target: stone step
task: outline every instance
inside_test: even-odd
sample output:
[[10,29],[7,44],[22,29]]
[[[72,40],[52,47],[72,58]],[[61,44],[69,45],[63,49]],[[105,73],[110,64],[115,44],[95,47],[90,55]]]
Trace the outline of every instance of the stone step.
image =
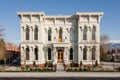
[[57,71],[64,71],[64,64],[62,63],[57,63]]

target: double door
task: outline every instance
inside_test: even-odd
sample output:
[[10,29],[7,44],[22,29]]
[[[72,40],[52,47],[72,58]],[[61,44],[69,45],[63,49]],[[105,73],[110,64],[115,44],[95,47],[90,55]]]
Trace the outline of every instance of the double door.
[[58,51],[58,58],[57,62],[62,63],[63,61],[63,51]]

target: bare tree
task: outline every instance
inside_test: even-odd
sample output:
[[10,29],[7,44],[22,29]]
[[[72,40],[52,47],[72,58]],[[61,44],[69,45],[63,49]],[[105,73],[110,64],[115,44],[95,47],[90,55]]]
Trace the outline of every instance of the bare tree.
[[3,25],[0,25],[0,39],[4,37],[5,34],[4,33],[5,29],[1,26]]
[[6,62],[6,46],[3,38],[5,34],[4,35],[4,30],[5,30],[2,26],[1,24],[0,27],[0,61],[4,61],[5,64]]
[[109,45],[110,47],[109,42],[109,36],[105,34],[106,35],[101,35],[100,40],[101,40],[100,51],[100,56],[101,60],[105,60],[107,57],[107,53],[109,49]]
[[100,38],[101,42],[101,46],[103,47],[105,52],[108,52],[109,46],[109,36],[105,34],[106,35],[102,35]]
[[5,56],[6,50],[5,43],[3,39],[0,39],[0,60],[5,62],[6,58],[6,54]]
[[101,35],[100,39],[102,44],[107,44],[109,40],[109,36],[105,34],[106,35]]

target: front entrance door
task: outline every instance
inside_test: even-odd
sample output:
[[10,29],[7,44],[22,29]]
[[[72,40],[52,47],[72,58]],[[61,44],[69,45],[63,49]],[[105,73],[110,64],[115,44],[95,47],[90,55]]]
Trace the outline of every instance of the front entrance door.
[[63,62],[63,50],[58,50],[58,61],[56,61],[60,63]]

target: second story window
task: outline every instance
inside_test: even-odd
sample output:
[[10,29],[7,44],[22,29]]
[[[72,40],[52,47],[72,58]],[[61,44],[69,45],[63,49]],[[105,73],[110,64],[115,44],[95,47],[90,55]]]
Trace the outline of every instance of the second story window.
[[73,34],[73,28],[70,28],[70,42],[73,42],[74,40],[74,35],[73,37],[74,32]]
[[84,27],[83,32],[83,40],[87,40],[87,27]]
[[34,30],[34,40],[38,40],[38,27],[36,26]]
[[96,38],[96,31],[95,27],[93,27],[92,32],[92,40],[95,40]]
[[51,29],[49,27],[48,34],[48,41],[51,41]]
[[28,26],[27,25],[26,32],[26,40],[29,40],[29,35],[30,31]]
[[59,37],[58,42],[62,42],[62,28],[60,26],[59,33]]
[[83,60],[87,60],[87,47],[86,45],[83,49]]

